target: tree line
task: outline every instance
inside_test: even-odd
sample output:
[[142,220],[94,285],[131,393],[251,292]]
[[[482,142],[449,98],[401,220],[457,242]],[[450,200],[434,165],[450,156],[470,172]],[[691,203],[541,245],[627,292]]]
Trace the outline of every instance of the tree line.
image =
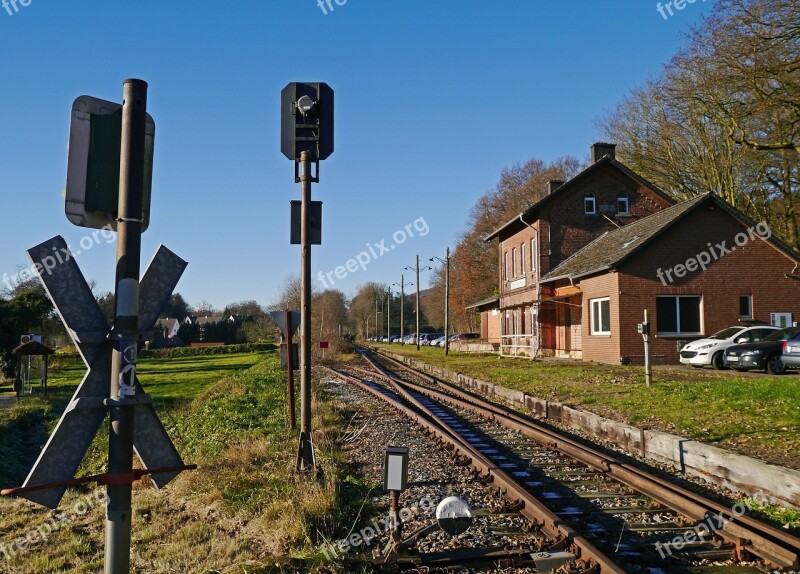
[[[757,221],[768,224],[773,234],[800,252],[798,217],[800,195],[800,4],[795,0],[718,0],[709,14],[684,37],[683,47],[653,78],[632,89],[609,114],[595,121],[601,139],[617,144],[617,158],[679,201],[712,191]],[[499,293],[499,260],[496,243],[482,240],[487,235],[543,197],[548,179],[569,179],[589,164],[571,156],[548,162],[535,158],[503,170],[496,185],[477,200],[451,254],[451,315],[456,330],[475,330],[477,314],[465,311],[466,306]],[[430,299],[437,307],[430,312],[440,314],[444,306],[444,269],[437,270]]]

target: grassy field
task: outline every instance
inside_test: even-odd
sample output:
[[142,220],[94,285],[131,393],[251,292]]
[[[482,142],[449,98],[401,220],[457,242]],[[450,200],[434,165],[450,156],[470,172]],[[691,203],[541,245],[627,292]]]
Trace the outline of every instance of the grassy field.
[[[321,481],[296,478],[292,471],[296,449],[296,435],[288,431],[284,372],[280,370],[276,352],[267,353],[141,360],[140,379],[153,398],[166,428],[187,463],[198,463],[199,470],[183,473],[160,493],[142,482],[134,485],[132,572],[229,572],[316,571],[335,572],[334,565],[325,565],[316,547],[324,537],[333,538],[349,525],[347,501],[341,500],[342,463],[334,441],[343,422],[327,402],[314,400],[316,457],[326,471]],[[101,489],[71,489],[55,513],[21,500],[0,499],[0,571],[5,573],[96,572],[103,569],[104,502]],[[0,412],[0,486],[19,485],[84,370],[80,364],[62,366],[52,377],[52,397],[47,400],[29,397]],[[107,424],[100,432],[78,474],[102,472],[106,464]],[[19,543],[22,536],[32,544]]]
[[533,396],[566,403],[642,427],[662,429],[695,439],[755,455],[774,462],[800,468],[800,375],[774,376],[741,375],[730,371],[655,369],[653,386],[645,387],[642,367],[602,365],[590,363],[522,360],[486,355],[451,353],[447,358],[441,348],[422,347],[418,352],[414,346],[380,345],[380,347],[470,376],[523,391]]

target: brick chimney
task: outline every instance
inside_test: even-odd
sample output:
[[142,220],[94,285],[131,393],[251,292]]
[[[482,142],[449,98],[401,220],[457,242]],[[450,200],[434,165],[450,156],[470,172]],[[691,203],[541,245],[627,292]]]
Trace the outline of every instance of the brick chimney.
[[607,156],[615,160],[615,152],[616,144],[598,142],[591,145],[591,156],[592,164]]
[[547,193],[548,195],[553,193],[565,183],[563,180],[550,180],[547,184]]

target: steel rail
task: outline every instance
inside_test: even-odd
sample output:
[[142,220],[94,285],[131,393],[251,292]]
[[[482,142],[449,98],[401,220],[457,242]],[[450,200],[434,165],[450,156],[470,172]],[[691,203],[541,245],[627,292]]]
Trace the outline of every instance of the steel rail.
[[[411,404],[407,405],[397,401],[391,401],[389,397],[357,378],[337,370],[324,367],[336,376],[346,380],[365,390],[402,411],[405,415],[444,442],[451,444],[460,454],[468,459],[470,464],[476,471],[492,481],[511,502],[524,504],[519,512],[550,538],[556,547],[562,544],[569,544],[570,548],[588,572],[624,574],[624,570],[538,500],[517,481],[494,464],[491,460],[465,440],[453,429],[394,381],[389,382],[395,392]],[[381,375],[387,379],[392,377]]]
[[[489,402],[482,397],[412,368],[381,353],[381,357],[426,381],[448,391],[444,392],[405,381],[403,382],[428,397],[447,402],[493,420],[507,428],[521,432],[524,436],[551,447],[657,501],[665,506],[698,522],[717,516],[725,522],[715,533],[735,546],[738,560],[744,559],[741,552],[745,551],[766,561],[776,568],[795,569],[800,565],[800,539],[745,514],[736,515],[731,509],[633,466],[622,462],[545,427],[509,408]],[[383,376],[389,376],[383,366],[377,365]],[[372,365],[375,359],[365,357]]]

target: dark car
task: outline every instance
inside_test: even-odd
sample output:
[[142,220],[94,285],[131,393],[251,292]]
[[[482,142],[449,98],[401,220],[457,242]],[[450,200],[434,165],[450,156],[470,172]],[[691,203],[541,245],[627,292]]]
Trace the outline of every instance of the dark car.
[[793,368],[800,368],[800,334],[786,341],[785,340],[781,358],[784,365]]
[[478,339],[480,338],[480,333],[461,333],[456,335],[452,340],[459,341]]
[[731,346],[725,351],[724,358],[725,365],[738,371],[744,371],[754,369],[765,370],[771,374],[784,374],[786,367],[782,360],[782,352],[786,341],[791,340],[800,335],[800,328],[796,327],[780,329],[765,337],[759,342],[742,344]]

